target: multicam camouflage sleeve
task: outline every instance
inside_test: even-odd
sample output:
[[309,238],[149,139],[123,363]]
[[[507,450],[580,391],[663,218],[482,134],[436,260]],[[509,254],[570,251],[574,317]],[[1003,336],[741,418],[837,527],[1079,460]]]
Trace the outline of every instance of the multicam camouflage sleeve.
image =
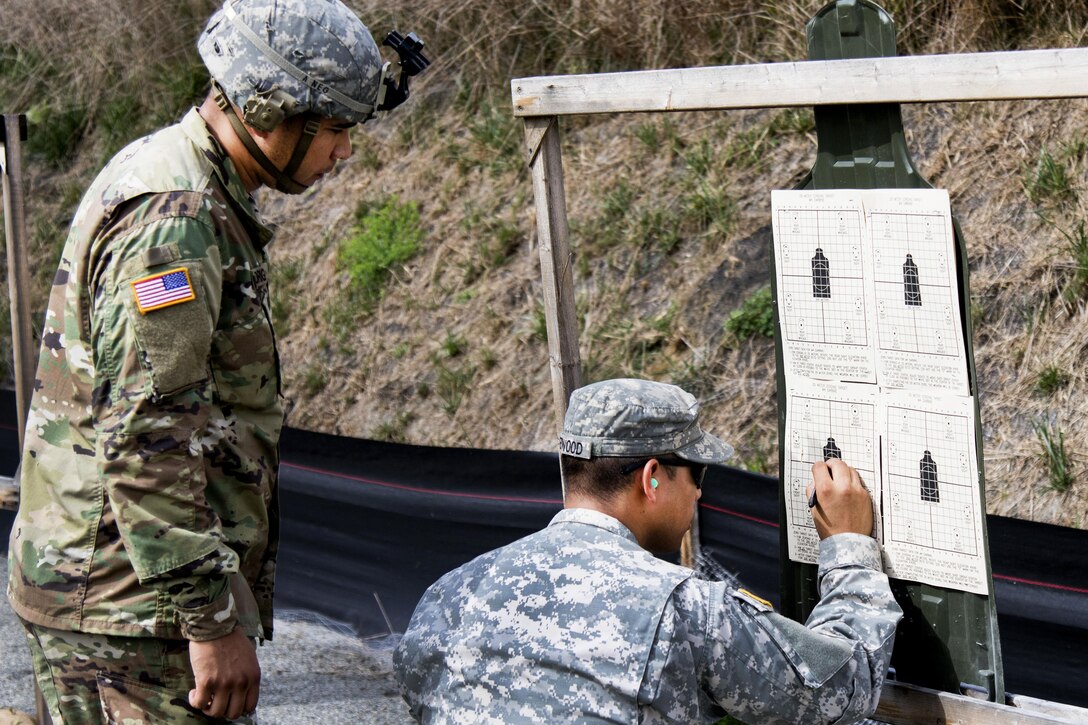
[[[224,542],[218,517],[205,497],[204,445],[212,403],[209,358],[219,306],[221,267],[213,229],[196,219],[167,218],[139,227],[139,232],[111,243],[112,263],[92,287],[98,294],[91,317],[96,360],[109,362],[108,385],[95,400],[96,458],[116,524],[138,579],[167,593],[176,608],[183,636],[188,639],[211,639],[230,633],[235,623],[227,576],[238,570],[238,557]],[[172,270],[183,270],[193,299],[157,307],[154,298],[136,292],[141,281]]]

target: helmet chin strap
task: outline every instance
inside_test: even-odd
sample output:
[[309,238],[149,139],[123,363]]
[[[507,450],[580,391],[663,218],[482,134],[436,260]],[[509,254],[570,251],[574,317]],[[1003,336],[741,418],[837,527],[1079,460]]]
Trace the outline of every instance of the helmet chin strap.
[[275,181],[276,189],[284,193],[297,194],[304,192],[308,187],[294,180],[293,176],[304,159],[309,148],[320,127],[320,121],[312,116],[307,119],[291,157],[284,169],[278,169],[256,143],[228,100],[218,83],[214,83],[215,94],[214,99],[218,107],[224,112],[237,136],[241,141],[251,156]]

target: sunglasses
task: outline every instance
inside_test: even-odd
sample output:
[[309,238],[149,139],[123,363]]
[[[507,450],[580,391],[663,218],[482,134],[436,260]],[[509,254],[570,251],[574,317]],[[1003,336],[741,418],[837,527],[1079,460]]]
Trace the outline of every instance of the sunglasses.
[[[682,467],[690,470],[694,484],[697,489],[701,489],[702,484],[708,467],[707,464],[698,463],[676,458],[667,459],[658,457],[657,459],[662,465],[670,467]],[[646,459],[635,463],[629,464],[621,469],[622,474],[629,474],[643,467],[650,459]]]

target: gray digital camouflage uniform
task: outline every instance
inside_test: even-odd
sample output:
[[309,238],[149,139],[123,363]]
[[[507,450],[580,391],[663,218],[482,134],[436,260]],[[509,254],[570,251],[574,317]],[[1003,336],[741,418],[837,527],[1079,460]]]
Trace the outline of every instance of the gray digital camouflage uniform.
[[773,612],[766,603],[747,592],[694,577],[692,571],[657,559],[640,547],[632,533],[612,516],[584,509],[560,511],[547,529],[482,556],[443,577],[426,591],[394,656],[395,671],[413,716],[422,723],[503,724],[553,722],[680,723],[714,722],[727,712],[747,723],[851,723],[874,711],[901,611],[891,595],[876,541],[864,535],[841,534],[822,541],[819,564],[820,601],[804,627]]
[[110,162],[84,196],[65,245],[49,303],[21,467],[21,506],[11,534],[9,597],[17,614],[32,625],[106,635],[206,640],[228,635],[239,623],[250,636],[269,638],[272,632],[272,592],[278,532],[276,483],[278,439],[282,425],[278,359],[269,315],[265,245],[271,239],[236,171],[194,108],[180,123],[129,145]]

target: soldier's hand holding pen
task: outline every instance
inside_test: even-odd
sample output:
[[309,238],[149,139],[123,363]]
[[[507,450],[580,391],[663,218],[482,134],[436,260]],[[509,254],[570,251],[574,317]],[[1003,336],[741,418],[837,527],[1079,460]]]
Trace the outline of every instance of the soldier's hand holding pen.
[[873,516],[870,496],[857,471],[840,459],[833,458],[825,462],[821,460],[812,466],[813,480],[807,490],[812,517],[820,539],[840,533],[858,533],[870,535],[873,529]]

